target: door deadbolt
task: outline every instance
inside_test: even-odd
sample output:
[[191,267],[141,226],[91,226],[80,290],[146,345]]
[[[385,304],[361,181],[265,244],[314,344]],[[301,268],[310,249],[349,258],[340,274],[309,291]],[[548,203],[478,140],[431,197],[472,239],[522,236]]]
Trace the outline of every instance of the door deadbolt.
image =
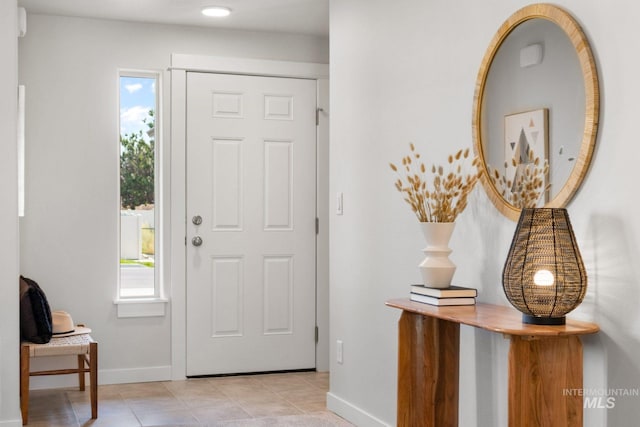
[[203,241],[201,237],[200,236],[196,236],[192,238],[192,242],[193,246],[194,246],[198,247],[202,245]]
[[193,216],[192,221],[193,224],[196,225],[200,225],[202,222],[202,217],[199,215],[195,215],[197,216]]

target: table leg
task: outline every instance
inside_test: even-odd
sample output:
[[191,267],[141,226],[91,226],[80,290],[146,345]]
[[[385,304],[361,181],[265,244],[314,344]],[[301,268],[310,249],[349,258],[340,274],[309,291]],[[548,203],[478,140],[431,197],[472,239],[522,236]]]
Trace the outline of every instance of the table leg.
[[582,344],[578,336],[550,337],[534,339],[527,337],[511,336],[509,356],[509,407],[508,411],[509,427],[581,427],[583,423],[583,398],[577,393],[566,393],[572,389],[583,389],[583,363]]
[[399,323],[398,384],[398,404],[397,425],[408,427],[422,426],[427,427],[458,427],[459,337],[459,324],[444,320],[403,311]]

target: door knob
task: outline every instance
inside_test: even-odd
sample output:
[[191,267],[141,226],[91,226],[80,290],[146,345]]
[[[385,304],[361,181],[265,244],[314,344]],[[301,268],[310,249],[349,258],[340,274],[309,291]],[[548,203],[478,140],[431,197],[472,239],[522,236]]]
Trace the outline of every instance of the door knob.
[[192,221],[193,224],[196,225],[200,225],[202,222],[202,217],[199,215],[195,215],[197,216],[193,216]]
[[192,242],[193,246],[194,246],[198,247],[202,245],[203,241],[201,237],[200,236],[196,236],[192,238]]

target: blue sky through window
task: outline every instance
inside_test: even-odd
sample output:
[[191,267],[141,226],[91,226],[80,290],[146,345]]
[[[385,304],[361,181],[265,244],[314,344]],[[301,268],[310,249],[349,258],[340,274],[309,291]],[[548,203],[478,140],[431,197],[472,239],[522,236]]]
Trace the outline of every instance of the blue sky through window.
[[148,140],[147,132],[147,127],[143,120],[148,117],[148,111],[154,109],[156,101],[155,86],[156,78],[134,77],[120,77],[120,135],[135,133],[143,129],[144,140]]

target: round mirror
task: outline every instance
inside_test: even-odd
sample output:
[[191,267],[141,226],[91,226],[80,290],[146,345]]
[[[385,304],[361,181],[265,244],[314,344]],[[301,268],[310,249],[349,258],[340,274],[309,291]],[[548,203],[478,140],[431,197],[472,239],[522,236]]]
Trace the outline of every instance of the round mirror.
[[595,145],[599,110],[599,93],[596,67],[588,42],[578,23],[564,10],[548,4],[535,4],[523,8],[515,13],[501,26],[488,48],[479,70],[474,100],[473,123],[474,150],[481,160],[483,186],[495,206],[510,219],[517,220],[523,207],[564,207],[578,189],[588,169]]

